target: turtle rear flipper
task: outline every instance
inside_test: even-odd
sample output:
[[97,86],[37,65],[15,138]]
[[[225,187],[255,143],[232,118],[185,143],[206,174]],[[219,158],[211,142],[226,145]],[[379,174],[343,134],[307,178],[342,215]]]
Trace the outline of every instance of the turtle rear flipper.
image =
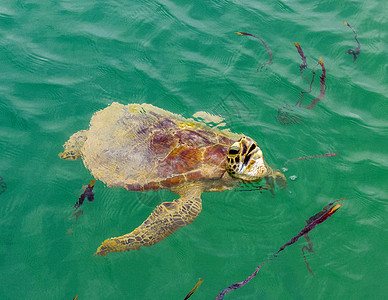
[[119,237],[112,238],[105,240],[97,250],[96,255],[100,256],[104,256],[112,252],[117,252],[133,250],[139,250],[140,247],[146,247],[154,245],[167,237],[180,228],[189,224],[192,223],[202,210],[202,203],[200,197],[202,190],[197,187],[191,186],[186,188],[183,186],[176,192],[182,197],[171,202],[164,202],[158,206],[142,224],[130,233]]
[[87,130],[81,130],[72,135],[67,142],[63,145],[64,150],[65,151],[58,154],[59,157],[66,160],[76,160],[82,157],[82,148],[87,138]]

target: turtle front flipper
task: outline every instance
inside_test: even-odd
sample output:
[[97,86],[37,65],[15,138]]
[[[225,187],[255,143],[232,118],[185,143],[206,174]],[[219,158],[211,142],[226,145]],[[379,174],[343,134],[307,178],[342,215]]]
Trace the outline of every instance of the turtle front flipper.
[[283,190],[287,188],[287,180],[283,173],[281,171],[272,169],[267,164],[267,175],[265,176],[266,184],[270,187],[270,191],[272,195],[274,195],[275,183]]
[[133,250],[139,250],[140,247],[146,247],[154,245],[167,237],[180,228],[193,222],[200,213],[202,209],[202,203],[200,197],[202,190],[197,187],[190,186],[190,187],[183,187],[176,191],[182,198],[175,200],[172,202],[164,202],[158,206],[142,224],[130,233],[119,237],[112,238],[105,240],[97,250],[96,255],[100,256],[104,256],[112,252],[117,252]]
[[59,157],[66,160],[76,160],[82,157],[82,148],[87,138],[87,130],[82,130],[73,134],[65,144],[63,146],[64,150],[65,151],[58,154]]

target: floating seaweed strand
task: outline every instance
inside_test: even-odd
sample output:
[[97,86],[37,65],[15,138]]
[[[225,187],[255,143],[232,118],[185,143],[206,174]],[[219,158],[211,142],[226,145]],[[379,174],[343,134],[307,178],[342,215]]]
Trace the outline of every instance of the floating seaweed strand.
[[[314,108],[317,103],[318,102],[324,99],[327,87],[325,83],[326,75],[326,70],[322,58],[320,57],[318,62],[316,66],[312,69],[313,77],[310,83],[309,90],[308,92],[302,91],[300,97],[295,105],[296,107],[299,103],[299,107],[307,109],[311,109]],[[312,100],[311,104],[307,106],[302,106],[302,103],[304,95],[311,92],[311,87],[313,83],[315,75],[314,68],[319,65],[320,65],[322,70],[322,73],[320,77],[320,94],[316,98]]]
[[[304,236],[308,244],[308,246],[303,246],[302,249],[303,256],[308,270],[313,276],[315,276],[310,267],[305,254],[305,251],[316,254],[315,253],[313,249],[313,244],[311,241],[307,231],[304,235]],[[341,198],[343,199],[336,200],[332,202],[327,205],[318,213],[306,220],[307,225],[311,224],[312,222],[316,220],[329,211],[330,207],[337,202],[345,200],[345,198]]]
[[307,232],[304,236],[308,244],[308,246],[304,245],[302,248],[302,251],[305,263],[308,270],[313,276],[315,276],[313,272],[310,267],[305,254],[305,251],[307,251],[311,253],[315,254],[314,250],[313,249],[313,244],[310,239],[308,235],[308,233]]
[[[312,221],[308,224],[306,226],[298,235],[294,237],[287,243],[282,246],[274,255],[275,258],[276,256],[288,246],[295,243],[299,238],[310,231],[315,228],[315,226],[321,223],[327,219],[328,218],[342,206],[341,204],[337,203],[336,205],[330,208],[330,210],[327,209],[320,217]],[[338,201],[333,201],[330,206],[336,202]]]
[[295,45],[297,49],[299,54],[300,54],[302,60],[302,64],[299,66],[301,75],[308,83],[309,81],[309,80],[303,76],[303,71],[308,67],[306,57],[305,57],[303,52],[301,48],[299,43],[295,42],[294,45]]
[[83,215],[84,211],[81,209],[79,210],[75,210],[74,212],[69,219],[72,219],[74,216],[76,221],[75,222],[76,224],[78,220],[81,215]]
[[338,155],[338,153],[333,153],[330,152],[326,153],[322,155],[317,155],[301,157],[290,159],[285,162],[284,165],[285,167],[290,161],[301,160],[306,160],[310,159],[315,158],[330,157]]
[[[235,32],[239,35],[247,35],[255,38],[258,39],[262,42],[266,49],[269,56],[269,61],[262,64],[260,69],[261,69],[266,65],[271,65],[273,64],[272,59],[273,53],[264,41],[260,38],[256,36],[249,33],[239,32]],[[259,69],[258,67],[257,72]]]
[[317,65],[311,70],[311,72],[313,75],[311,80],[309,84],[309,90],[307,91],[301,91],[301,95],[298,100],[296,104],[294,105],[297,106],[299,102],[300,105],[299,105],[301,108],[301,105],[303,98],[305,94],[309,94],[311,93],[312,85],[314,81],[315,77],[315,73],[316,74],[314,70]]
[[261,183],[261,181],[259,182],[244,182],[240,187],[236,188],[236,191],[240,192],[251,191],[255,191],[257,190],[261,192],[264,190],[268,190],[272,187],[268,184],[267,184],[263,186]]
[[196,290],[202,283],[205,280],[203,279],[199,279],[197,283],[192,290],[188,293],[184,299],[185,300],[187,300]]
[[270,186],[269,185],[267,186],[261,187],[249,189],[240,190],[236,190],[239,192],[254,191],[258,190],[258,191],[262,192],[262,190],[269,190]]
[[[275,118],[280,124],[285,125],[298,124],[302,122],[303,122],[303,120],[300,115],[298,115],[294,113],[292,108],[287,104],[285,104],[282,108],[278,108],[278,113],[276,117]],[[310,81],[309,80],[303,76],[303,74],[304,70],[308,67],[307,60],[299,43],[294,43],[300,56],[301,56],[302,62],[299,67],[300,69],[301,77],[307,81],[308,82]],[[305,93],[310,93],[311,91],[311,87],[314,80],[315,73],[313,68],[312,72],[313,74],[312,82],[309,85],[309,91],[307,92],[302,91],[302,95]]]
[[358,47],[354,49],[350,49],[345,53],[353,55],[353,62],[355,62],[357,58],[357,55],[359,55],[361,51],[361,46],[357,38],[357,34],[355,30],[350,26],[350,24],[344,21],[343,24],[347,25],[353,32],[355,35],[354,37],[358,45]]
[[[332,207],[332,205],[341,200],[337,200],[327,205],[320,213],[316,214],[307,221],[312,221],[306,225],[300,232],[287,243],[285,244],[275,253],[272,255],[275,257],[288,246],[294,244],[298,239],[306,234],[313,229],[319,224],[323,222],[336,212],[342,205],[338,203]],[[234,289],[240,288],[245,285],[255,277],[263,265],[273,258],[270,257],[256,268],[254,272],[247,278],[243,281],[235,283],[230,286],[222,291],[216,296],[216,300],[221,300],[224,298],[225,294]]]
[[77,202],[74,206],[75,209],[78,209],[83,203],[86,197],[90,202],[94,201],[94,196],[93,189],[96,181],[94,180],[90,180],[90,182],[88,185],[85,189],[84,193],[80,196],[78,201]]
[[[297,102],[294,106],[299,106],[300,108],[311,109],[315,107],[318,102],[324,99],[327,87],[325,83],[326,75],[326,70],[321,56],[317,64],[311,71],[313,75],[311,81],[304,77],[303,74],[304,70],[308,67],[307,60],[299,43],[294,43],[302,60],[302,64],[299,66],[301,75],[309,84],[309,91],[301,91],[301,94]],[[300,115],[295,114],[288,104],[278,109],[278,113],[275,118],[280,124],[284,125],[299,124],[303,121]],[[303,106],[302,104],[305,94],[310,94],[315,77],[315,68],[320,64],[322,71],[320,78],[320,94],[316,98],[312,100],[311,104],[307,106]]]
[[[69,220],[75,217],[75,221],[76,225],[80,216],[85,212],[81,209],[79,209],[80,207],[83,203],[86,197],[89,202],[95,201],[94,200],[94,194],[93,189],[96,182],[95,180],[90,180],[90,183],[85,188],[84,192],[83,192],[74,206],[74,211]],[[69,228],[67,232],[67,235],[73,234],[73,229]]]

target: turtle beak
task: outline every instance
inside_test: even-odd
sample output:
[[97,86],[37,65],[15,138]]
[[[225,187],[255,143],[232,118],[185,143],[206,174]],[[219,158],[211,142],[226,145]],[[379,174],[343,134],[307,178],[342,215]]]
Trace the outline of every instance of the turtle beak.
[[246,162],[246,164],[241,165],[241,169],[240,173],[244,174],[246,178],[245,180],[258,180],[263,178],[267,172],[267,168],[261,150],[257,147],[253,153],[250,153],[250,158]]

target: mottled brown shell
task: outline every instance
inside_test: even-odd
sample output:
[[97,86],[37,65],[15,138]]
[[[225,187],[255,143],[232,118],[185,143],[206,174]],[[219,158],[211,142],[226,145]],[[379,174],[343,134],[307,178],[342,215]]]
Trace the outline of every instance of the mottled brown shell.
[[90,169],[93,176],[110,186],[121,186],[133,191],[152,190],[171,188],[184,182],[219,178],[225,173],[226,153],[231,144],[242,136],[227,131],[209,127],[204,123],[185,118],[148,104],[130,104],[125,106],[118,103],[114,103],[108,107],[94,114],[91,120],[89,129],[85,134],[87,138],[81,150],[85,166]]

